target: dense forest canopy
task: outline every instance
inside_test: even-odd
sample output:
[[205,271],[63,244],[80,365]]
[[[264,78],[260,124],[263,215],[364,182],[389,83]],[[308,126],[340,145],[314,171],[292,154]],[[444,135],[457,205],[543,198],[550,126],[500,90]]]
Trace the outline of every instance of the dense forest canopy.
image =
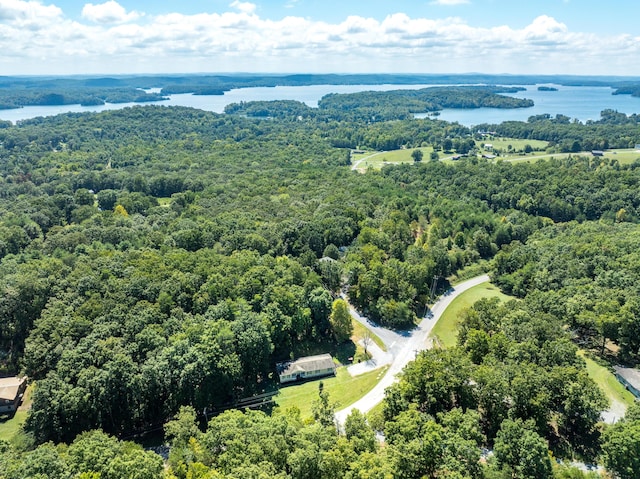
[[[607,402],[586,372],[577,344],[604,354],[608,343],[620,348],[619,358],[635,365],[638,359],[637,246],[640,217],[640,160],[629,164],[577,155],[532,163],[492,162],[474,155],[477,131],[433,119],[373,121],[345,106],[345,115],[325,116],[295,102],[238,105],[222,115],[186,108],[147,106],[93,114],[68,114],[1,125],[0,144],[0,368],[3,374],[23,372],[38,383],[20,444],[0,444],[0,477],[73,477],[124,477],[136,466],[139,477],[158,477],[164,465],[158,456],[119,439],[163,424],[172,446],[166,477],[307,477],[456,477],[461,478],[562,477],[549,458],[548,449],[561,456],[605,457],[615,472],[624,471],[617,446],[620,435],[639,427],[634,416],[603,434],[598,415]],[[355,308],[383,326],[409,328],[424,312],[435,276],[442,294],[451,275],[482,260],[502,290],[521,299],[504,305],[484,300],[464,314],[456,348],[421,352],[387,393],[382,413],[367,420],[358,412],[349,417],[342,435],[333,426],[331,400],[320,389],[312,423],[293,410],[272,413],[228,411],[214,418],[204,433],[197,427],[203,408],[222,410],[240,399],[274,388],[274,362],[336,347],[330,308],[342,288]],[[551,152],[567,144],[620,146],[640,143],[638,117],[604,111],[601,120],[584,124],[547,117],[489,127],[499,135],[552,141]],[[458,162],[424,161],[360,174],[350,170],[350,148],[395,149],[429,145],[435,149],[464,148],[472,155]],[[378,96],[366,109],[383,111],[397,93]],[[324,99],[335,112],[356,98],[338,95]],[[480,463],[481,447],[490,448],[495,456],[486,467]],[[384,432],[387,445],[379,448],[373,428]],[[122,84],[105,80],[100,87]]]

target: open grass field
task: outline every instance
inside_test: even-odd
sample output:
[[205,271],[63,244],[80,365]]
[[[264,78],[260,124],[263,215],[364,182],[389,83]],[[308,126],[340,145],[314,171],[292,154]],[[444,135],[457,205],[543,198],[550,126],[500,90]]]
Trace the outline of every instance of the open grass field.
[[[533,152],[532,154],[523,156],[522,155],[502,156],[499,158],[506,161],[514,162],[529,161],[533,162],[543,160],[547,160],[551,158],[564,159],[570,156],[577,156],[575,155],[592,157],[591,152],[584,151],[586,152],[574,153],[556,153],[550,154],[542,152]],[[605,151],[603,158],[610,160],[617,160],[621,165],[630,164],[640,159],[640,151],[633,149],[618,149]],[[593,157],[593,161],[598,161],[598,157]]]
[[639,159],[640,159],[640,151],[635,149],[616,149],[614,150],[608,150],[604,152],[604,157],[612,160],[615,159],[622,165],[625,164],[630,164]]
[[543,151],[547,148],[549,142],[545,141],[528,139],[527,140],[508,138],[493,138],[491,139],[476,141],[476,143],[480,149],[484,144],[488,143],[492,145],[494,149],[499,149],[504,153],[508,152],[509,145],[511,146],[512,150],[517,151],[523,150],[528,143],[534,150]]
[[300,409],[302,419],[312,417],[312,404],[318,397],[318,388],[321,380],[324,385],[324,390],[329,393],[330,402],[337,402],[337,409],[343,408],[355,402],[371,390],[385,374],[388,368],[384,367],[377,370],[354,377],[350,376],[346,367],[339,367],[335,377],[329,377],[300,384],[282,387],[279,392],[274,398],[276,404],[283,409],[294,406]]
[[[544,151],[549,142],[537,140],[524,140],[508,138],[499,138],[475,142],[481,154],[488,153],[493,153],[482,148],[485,143],[493,144],[493,149],[501,149],[501,154],[497,159],[511,162],[532,161],[532,162],[554,158],[561,159],[576,154],[564,153],[548,153]],[[369,168],[379,169],[388,164],[414,163],[411,157],[412,148],[381,152],[368,151],[364,153],[352,154],[352,164],[357,165],[358,170],[363,171]],[[621,165],[630,164],[640,159],[640,151],[635,149],[606,150],[603,157],[611,160],[616,159]],[[423,162],[429,161],[433,147],[417,148],[423,151]],[[451,162],[451,157],[455,153],[445,153],[438,151],[439,158],[447,162]],[[526,155],[521,152],[527,144],[531,145],[536,151]],[[591,156],[591,152],[584,151],[576,155]],[[507,151],[510,144],[512,148],[512,152]]]
[[444,312],[433,329],[430,336],[442,347],[450,347],[456,345],[458,325],[459,323],[458,316],[463,310],[469,308],[477,301],[483,298],[499,297],[503,302],[513,298],[502,293],[498,288],[489,282],[485,282],[466,291],[456,298]]
[[[402,149],[398,150],[379,152],[371,151],[364,154],[352,154],[352,164],[357,164],[357,169],[361,170],[365,170],[369,168],[379,169],[388,164],[400,164],[405,163],[412,164],[414,161],[410,154],[416,149]],[[430,156],[433,151],[433,147],[422,147],[417,149],[423,151],[423,162],[430,161]],[[438,153],[442,156],[442,152]]]
[[618,381],[613,373],[606,367],[599,364],[595,361],[589,358],[581,351],[578,353],[585,359],[588,374],[598,385],[612,404],[615,402],[621,403],[628,407],[634,402],[634,396]]

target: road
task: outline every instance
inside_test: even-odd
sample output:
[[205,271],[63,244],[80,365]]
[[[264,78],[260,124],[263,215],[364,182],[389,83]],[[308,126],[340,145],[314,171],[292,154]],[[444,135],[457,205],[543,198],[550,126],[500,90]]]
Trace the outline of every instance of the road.
[[442,314],[455,298],[463,292],[489,280],[488,275],[482,275],[460,283],[436,302],[431,310],[433,316],[423,319],[418,327],[405,333],[399,333],[375,326],[358,314],[354,314],[355,319],[374,331],[385,343],[389,352],[393,355],[393,360],[387,372],[376,386],[362,398],[346,408],[336,412],[336,419],[341,428],[347,416],[355,409],[359,409],[363,414],[369,411],[383,400],[385,389],[398,380],[397,376],[408,363],[415,358],[417,352],[428,348],[427,339],[431,331]]

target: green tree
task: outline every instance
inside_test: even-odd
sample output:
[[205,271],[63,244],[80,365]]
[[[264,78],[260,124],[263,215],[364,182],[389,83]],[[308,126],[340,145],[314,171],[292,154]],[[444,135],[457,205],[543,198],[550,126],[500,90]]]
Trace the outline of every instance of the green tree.
[[613,472],[621,479],[632,479],[640,477],[640,420],[628,420],[624,419],[606,429],[602,438],[602,455],[607,469]]
[[376,440],[374,432],[367,423],[365,417],[358,409],[354,409],[347,417],[345,421],[345,434],[347,439],[352,443],[354,451],[359,454],[366,451],[373,452],[376,450]]
[[510,472],[512,479],[543,479],[552,477],[552,470],[546,441],[536,433],[532,422],[525,422],[519,419],[515,421],[508,419],[503,422],[495,440],[494,453],[498,466]]
[[416,162],[421,162],[423,158],[423,154],[422,150],[418,149],[414,149],[411,154],[411,156],[415,163]]
[[335,416],[336,404],[331,402],[330,401],[328,392],[324,388],[324,383],[320,380],[318,387],[318,398],[313,401],[312,406],[312,413],[315,421],[325,427],[331,426],[335,427]]
[[353,332],[353,328],[352,319],[346,301],[337,298],[333,303],[330,318],[330,322],[333,334],[338,342],[344,342],[348,340]]

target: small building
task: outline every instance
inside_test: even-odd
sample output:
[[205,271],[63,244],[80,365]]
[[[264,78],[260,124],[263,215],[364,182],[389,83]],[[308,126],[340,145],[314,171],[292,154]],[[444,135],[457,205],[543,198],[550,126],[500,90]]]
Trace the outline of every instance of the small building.
[[593,156],[597,156],[600,157],[604,156],[604,151],[600,150],[592,150],[591,152]]
[[617,378],[625,387],[628,390],[637,398],[640,398],[640,370],[633,368],[628,368],[620,366],[614,366],[614,371]]
[[336,366],[330,354],[322,354],[313,356],[303,357],[295,360],[277,363],[277,370],[279,377],[280,383],[292,382],[306,379],[322,377],[336,374]]
[[492,151],[493,149],[493,145],[489,143],[485,143],[487,144],[484,144],[484,149],[487,151]]
[[27,384],[27,380],[26,376],[21,378],[13,376],[15,377],[0,378],[0,414],[13,413],[17,410],[20,403]]

